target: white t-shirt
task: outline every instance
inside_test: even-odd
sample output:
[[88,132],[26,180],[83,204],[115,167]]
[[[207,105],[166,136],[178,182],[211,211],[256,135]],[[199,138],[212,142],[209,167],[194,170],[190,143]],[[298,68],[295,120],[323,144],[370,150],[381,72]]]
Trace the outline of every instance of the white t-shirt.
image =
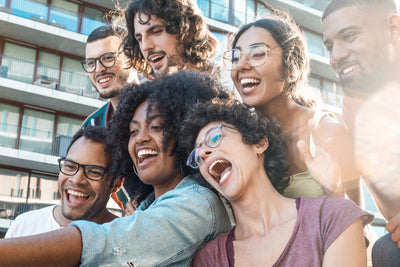
[[53,209],[57,206],[55,205],[44,208],[23,213],[18,216],[11,225],[6,234],[4,238],[11,238],[39,234],[51,231],[62,228],[59,224],[55,219],[53,215]]

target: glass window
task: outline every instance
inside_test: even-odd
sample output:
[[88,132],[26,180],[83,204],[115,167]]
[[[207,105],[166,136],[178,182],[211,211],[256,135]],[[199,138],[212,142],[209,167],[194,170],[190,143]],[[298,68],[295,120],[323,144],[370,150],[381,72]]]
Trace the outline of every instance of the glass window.
[[258,1],[257,4],[257,17],[260,18],[263,16],[270,14],[271,14],[270,10],[267,9],[265,5]]
[[41,79],[44,83],[48,83],[50,88],[51,86],[55,89],[56,84],[58,83],[60,64],[60,56],[58,55],[53,54],[41,51],[39,53],[39,57],[37,71],[37,75],[36,79]]
[[20,141],[19,149],[26,150],[46,154],[50,154],[52,146],[53,139],[54,123],[55,115],[35,110],[29,109],[24,109],[24,113],[22,121]]
[[19,112],[19,107],[12,105],[0,103],[0,146],[14,148],[16,147],[16,143],[18,130]]
[[28,173],[0,168],[0,201],[8,201],[12,199],[13,202],[20,200],[21,202],[25,202],[26,200],[28,189]]
[[59,199],[60,199],[58,191],[58,177],[53,176],[49,176],[41,174],[32,173],[30,178],[29,189],[29,194],[28,203],[36,203],[57,204]]
[[234,24],[236,25],[240,25],[246,23],[246,1],[240,0],[235,0],[234,3]]
[[60,86],[61,90],[75,94],[79,95],[83,95],[86,88],[91,88],[92,84],[87,74],[83,69],[79,61],[68,57],[64,57],[62,70],[61,77],[61,82]]
[[89,7],[85,7],[82,30],[82,34],[88,35],[95,29],[100,26],[105,25],[105,18],[106,14],[102,11],[94,8]]
[[316,78],[310,76],[308,79],[308,84],[309,84],[317,88],[321,89],[321,83],[320,79]]
[[303,32],[306,38],[307,42],[308,49],[311,53],[322,56],[325,56],[323,44],[322,36],[318,34],[303,30]]
[[210,16],[209,11],[209,2],[211,1],[207,0],[197,0],[198,5],[204,16],[208,17]]
[[7,78],[28,83],[32,83],[35,64],[36,50],[34,49],[6,42],[5,41],[4,52],[2,59],[2,64],[8,69]]
[[53,155],[56,155],[61,157],[66,155],[66,153],[67,149],[70,144],[73,135],[80,129],[80,125],[82,124],[82,120],[63,116],[59,116],[58,121],[57,129],[57,133],[54,146]]
[[0,0],[0,7],[5,7],[6,1],[7,0]]
[[216,32],[212,32],[213,36],[218,40],[219,46],[219,52],[218,52],[216,60],[220,60],[219,59],[222,55],[225,50],[227,50],[228,43],[228,39],[227,35],[220,33]]
[[45,23],[47,20],[48,9],[47,4],[47,0],[12,0],[10,5],[11,11],[12,9],[12,14],[29,19],[32,17],[41,18]]
[[78,9],[79,11],[79,5],[74,3],[63,0],[52,0],[52,2],[50,12],[49,22],[54,23],[56,23],[62,26],[65,26],[67,30],[73,31],[77,31],[78,20],[79,16]]
[[255,17],[255,4],[254,0],[247,0],[247,9],[246,7],[247,11],[246,18],[246,23],[253,22]]
[[228,22],[229,18],[229,0],[212,0],[211,7],[211,18],[222,21]]

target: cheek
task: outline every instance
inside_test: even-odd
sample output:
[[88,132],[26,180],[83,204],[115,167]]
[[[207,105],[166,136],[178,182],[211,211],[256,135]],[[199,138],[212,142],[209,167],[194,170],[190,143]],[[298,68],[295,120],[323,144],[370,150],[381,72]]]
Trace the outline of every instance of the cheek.
[[130,156],[133,162],[134,160],[135,162],[136,157],[135,148],[135,142],[133,138],[130,138],[129,142],[128,143],[128,151]]

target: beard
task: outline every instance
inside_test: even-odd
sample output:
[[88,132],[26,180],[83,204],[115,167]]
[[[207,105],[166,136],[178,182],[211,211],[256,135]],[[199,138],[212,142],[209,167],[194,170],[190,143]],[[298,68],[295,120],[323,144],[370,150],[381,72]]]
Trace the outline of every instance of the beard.
[[116,82],[116,86],[112,88],[100,91],[92,81],[92,84],[96,90],[99,94],[101,98],[106,99],[115,98],[113,97],[118,97],[123,88],[128,84],[129,80],[130,72],[127,70],[121,70],[116,77],[117,77]]

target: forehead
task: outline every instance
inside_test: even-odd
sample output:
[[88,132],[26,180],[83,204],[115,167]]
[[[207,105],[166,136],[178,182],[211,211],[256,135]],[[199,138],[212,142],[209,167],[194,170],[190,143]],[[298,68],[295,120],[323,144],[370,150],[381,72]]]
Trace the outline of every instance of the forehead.
[[[155,25],[159,25],[163,26],[167,23],[164,20],[154,15],[149,16],[143,13],[139,13],[139,12],[135,14],[134,21],[134,26],[135,34],[142,34],[149,28]],[[147,23],[143,23],[143,21],[145,22]]]
[[132,119],[133,120],[137,122],[140,122],[147,121],[149,115],[150,116],[155,115],[157,112],[157,110],[154,104],[149,114],[148,115],[147,110],[149,105],[149,101],[147,99],[145,102],[141,103],[135,111],[133,116]]
[[244,32],[243,33],[238,39],[236,45],[237,48],[242,48],[240,49],[244,50],[250,46],[257,43],[262,43],[266,44],[271,47],[277,45],[277,43],[275,39],[274,39],[269,31],[263,28],[259,27],[252,26]]
[[324,38],[332,38],[339,34],[343,31],[348,28],[356,28],[362,29],[364,28],[369,30],[367,31],[371,31],[375,28],[371,26],[376,24],[377,21],[383,17],[378,14],[382,12],[373,11],[366,7],[352,6],[348,6],[335,11],[328,15],[322,22]]
[[121,38],[120,38],[116,36],[109,36],[109,37],[102,39],[97,40],[93,42],[87,43],[85,53],[86,51],[86,58],[92,58],[97,57],[107,52],[117,52],[119,49],[122,42]]
[[108,166],[110,161],[106,155],[104,151],[104,146],[102,143],[94,142],[89,139],[85,137],[80,137],[73,143],[66,157],[81,164],[87,164],[103,166]]

